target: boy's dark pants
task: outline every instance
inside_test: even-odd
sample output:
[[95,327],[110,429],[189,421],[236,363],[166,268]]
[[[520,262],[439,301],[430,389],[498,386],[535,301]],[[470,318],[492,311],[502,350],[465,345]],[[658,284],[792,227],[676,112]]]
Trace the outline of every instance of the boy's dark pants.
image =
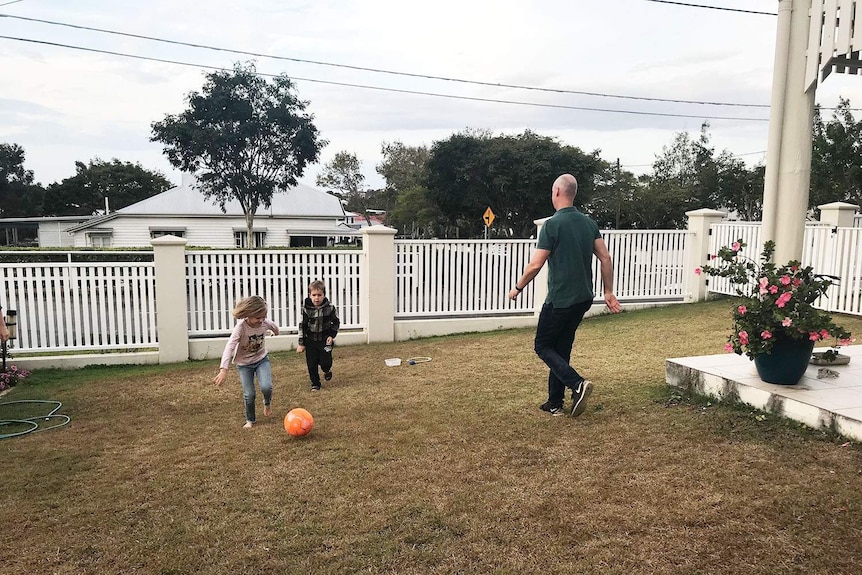
[[305,342],[305,354],[309,376],[313,387],[320,387],[321,383],[318,365],[323,372],[329,372],[332,367],[333,360],[331,351],[328,352],[323,349],[326,345],[325,339],[324,341],[309,340]]

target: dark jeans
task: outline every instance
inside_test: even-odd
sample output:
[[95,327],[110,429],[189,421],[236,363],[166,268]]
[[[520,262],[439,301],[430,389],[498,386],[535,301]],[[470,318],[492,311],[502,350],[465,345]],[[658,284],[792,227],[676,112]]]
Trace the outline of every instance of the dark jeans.
[[593,304],[591,300],[563,308],[554,308],[552,304],[544,303],[538,320],[534,348],[536,353],[550,369],[548,380],[548,401],[551,407],[562,407],[566,387],[575,389],[584,379],[569,363],[576,331],[584,316]]
[[321,383],[318,366],[325,372],[329,372],[332,367],[333,360],[331,351],[325,351],[326,341],[307,340],[305,343],[305,352],[308,371],[312,386],[316,387],[320,387]]

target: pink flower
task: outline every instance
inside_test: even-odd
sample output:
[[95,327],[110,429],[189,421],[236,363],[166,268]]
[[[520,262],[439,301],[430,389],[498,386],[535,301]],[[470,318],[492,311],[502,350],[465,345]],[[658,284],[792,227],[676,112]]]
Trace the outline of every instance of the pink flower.
[[809,335],[809,340],[813,341],[817,341],[820,339],[820,335],[816,332],[810,332]]
[[731,247],[734,252],[738,252],[741,250],[741,246],[739,242],[733,242],[731,246]]
[[798,278],[794,278],[792,282],[794,287],[798,287],[802,282],[802,280]]
[[745,315],[747,312],[747,308],[745,305],[742,305],[738,306],[737,310],[740,315]]
[[855,338],[845,338],[847,339],[843,339],[839,340],[839,344],[843,346],[846,346],[852,344],[855,340]]
[[782,326],[787,327],[791,326],[792,325],[792,321],[789,317],[785,317],[782,321]]
[[761,337],[764,339],[768,339],[772,338],[772,334],[769,330],[765,330],[761,332]]
[[768,290],[770,294],[775,294],[778,292],[779,288],[775,285],[770,285]]
[[789,285],[791,283],[791,279],[789,276],[785,275],[780,278],[780,283],[785,286]]
[[697,267],[694,271],[695,274],[699,276],[702,272],[702,269],[699,267]]
[[828,330],[824,329],[821,329],[820,332],[821,339],[825,339],[829,338],[829,334]]
[[764,277],[759,279],[760,293],[764,295],[767,291],[768,281],[768,279]]
[[790,292],[785,292],[780,295],[776,301],[776,307],[783,308],[788,303],[792,296]]
[[738,335],[739,337],[740,342],[742,345],[746,345],[749,343],[747,331],[740,331]]
[[725,343],[724,348],[725,352],[730,353],[734,351],[733,345],[729,342],[727,343]]

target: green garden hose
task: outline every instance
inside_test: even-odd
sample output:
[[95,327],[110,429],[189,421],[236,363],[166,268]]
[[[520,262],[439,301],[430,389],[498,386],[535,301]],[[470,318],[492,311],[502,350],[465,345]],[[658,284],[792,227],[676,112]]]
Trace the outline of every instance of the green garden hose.
[[[41,431],[45,431],[66,425],[71,421],[70,417],[65,415],[56,413],[62,406],[62,402],[51,400],[19,400],[0,403],[0,407],[7,405],[29,403],[48,403],[57,405],[48,414],[24,419],[18,419],[0,420],[0,427],[8,425],[27,425],[32,426],[25,430],[6,434],[0,434],[0,439],[5,439],[24,435]],[[62,421],[58,424],[40,428],[39,422],[45,422],[53,419],[58,419]]]

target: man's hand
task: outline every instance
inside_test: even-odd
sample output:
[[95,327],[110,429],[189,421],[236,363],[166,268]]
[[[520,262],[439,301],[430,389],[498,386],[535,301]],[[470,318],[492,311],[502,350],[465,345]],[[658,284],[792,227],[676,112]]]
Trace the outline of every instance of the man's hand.
[[612,293],[606,293],[604,297],[607,306],[611,313],[619,313],[621,310],[621,306],[615,295]]

